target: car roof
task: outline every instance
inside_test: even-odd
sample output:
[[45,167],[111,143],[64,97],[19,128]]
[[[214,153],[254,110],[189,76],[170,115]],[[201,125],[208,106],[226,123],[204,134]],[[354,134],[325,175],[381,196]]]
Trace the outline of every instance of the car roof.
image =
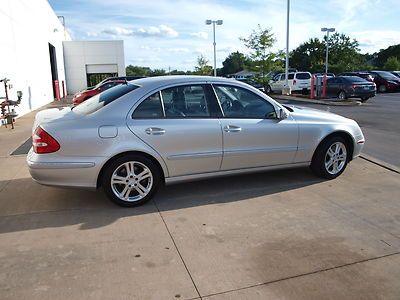
[[133,80],[135,81],[129,81],[133,84],[143,86],[154,85],[158,85],[181,84],[197,82],[225,83],[235,83],[242,84],[240,81],[230,78],[208,76],[192,75],[168,75],[166,76],[161,76],[149,77]]

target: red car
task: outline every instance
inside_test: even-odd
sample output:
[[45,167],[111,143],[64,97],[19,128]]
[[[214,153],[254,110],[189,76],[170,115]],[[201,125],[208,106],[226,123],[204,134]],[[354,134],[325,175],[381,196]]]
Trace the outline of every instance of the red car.
[[110,88],[115,86],[127,82],[124,80],[112,80],[105,82],[101,82],[93,88],[89,88],[74,95],[73,100],[73,105],[77,105],[94,96]]

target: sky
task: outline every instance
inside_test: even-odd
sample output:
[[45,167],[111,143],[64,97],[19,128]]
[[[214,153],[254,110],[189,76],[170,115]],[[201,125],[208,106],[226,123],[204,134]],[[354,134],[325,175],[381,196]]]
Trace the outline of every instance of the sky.
[[[205,24],[206,19],[223,20],[223,25],[216,26],[217,67],[222,67],[222,62],[231,52],[238,51],[248,54],[248,50],[238,38],[248,37],[259,24],[264,28],[271,28],[276,40],[273,50],[286,50],[286,0],[201,0],[197,1],[183,0],[67,0],[48,0],[56,14],[65,16],[65,25],[73,40],[124,40],[125,60],[126,65],[130,64],[168,70],[193,70],[199,55],[204,55],[213,65],[213,34],[212,27]],[[323,33],[319,30],[323,27],[333,27],[338,31],[358,40],[361,53],[372,53],[393,45],[400,43],[400,0],[290,0],[290,25],[289,50],[293,49],[310,38],[322,38]]]

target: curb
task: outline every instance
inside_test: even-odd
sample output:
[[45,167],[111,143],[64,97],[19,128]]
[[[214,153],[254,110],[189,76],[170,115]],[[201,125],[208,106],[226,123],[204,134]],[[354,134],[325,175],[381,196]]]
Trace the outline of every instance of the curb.
[[359,157],[367,161],[382,167],[386,169],[395,173],[400,174],[400,168],[396,166],[378,159],[363,153]]
[[314,100],[296,97],[287,96],[281,95],[268,95],[275,100],[285,100],[301,102],[313,104],[331,105],[336,106],[358,106],[362,104],[360,101],[353,101],[339,102],[337,99],[336,101],[332,100],[318,100],[314,99]]

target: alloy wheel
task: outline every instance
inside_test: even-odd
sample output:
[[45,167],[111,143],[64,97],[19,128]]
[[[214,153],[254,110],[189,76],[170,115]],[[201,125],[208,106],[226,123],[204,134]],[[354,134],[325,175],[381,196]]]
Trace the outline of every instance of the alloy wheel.
[[325,168],[328,173],[332,175],[336,175],[336,174],[340,173],[345,166],[346,165],[347,155],[346,146],[341,142],[334,142],[328,149],[325,156]]
[[118,166],[112,174],[110,182],[112,191],[120,200],[130,202],[135,202],[140,200],[147,196],[150,192],[152,188],[153,184],[153,175],[150,169],[144,164],[140,162],[136,161],[128,161]]

